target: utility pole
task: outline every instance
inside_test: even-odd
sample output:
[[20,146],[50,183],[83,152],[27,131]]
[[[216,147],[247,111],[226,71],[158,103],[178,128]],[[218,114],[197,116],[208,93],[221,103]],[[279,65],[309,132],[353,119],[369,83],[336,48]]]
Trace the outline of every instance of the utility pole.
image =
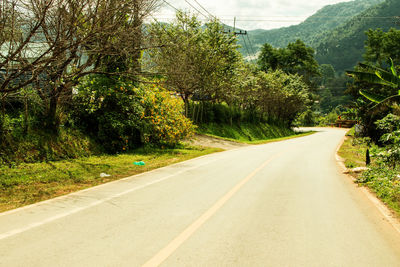
[[226,31],[228,32],[224,32],[225,34],[232,33],[234,34],[232,35],[247,35],[247,31],[245,30],[236,31],[236,17],[234,17],[233,32],[231,32],[231,30]]

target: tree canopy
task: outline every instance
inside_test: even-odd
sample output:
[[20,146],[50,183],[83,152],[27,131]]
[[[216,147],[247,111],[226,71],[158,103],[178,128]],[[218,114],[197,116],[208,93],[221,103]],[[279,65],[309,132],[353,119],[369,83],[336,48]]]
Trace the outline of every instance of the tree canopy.
[[285,48],[274,48],[268,43],[264,44],[259,57],[258,64],[260,69],[266,72],[270,70],[276,71],[278,68],[288,74],[297,74],[303,77],[304,81],[311,86],[313,83],[313,79],[319,76],[318,64],[314,57],[314,49],[305,45],[303,41],[298,40],[295,42],[287,44],[289,45]]

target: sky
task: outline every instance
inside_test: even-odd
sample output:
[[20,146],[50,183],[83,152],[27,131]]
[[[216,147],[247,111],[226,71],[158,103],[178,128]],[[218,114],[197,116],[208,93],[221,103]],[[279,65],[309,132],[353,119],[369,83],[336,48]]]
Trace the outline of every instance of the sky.
[[[224,23],[228,25],[233,26],[234,17],[236,17],[236,27],[247,30],[262,29],[270,29],[288,26],[300,23],[320,9],[324,6],[341,2],[347,2],[350,0],[258,0],[170,0],[166,0],[172,7],[164,2],[161,8],[153,15],[157,20],[167,22],[173,19],[175,12],[173,7],[198,13],[198,11],[205,15],[199,14],[199,18],[206,20],[208,14],[205,10],[217,17]],[[162,2],[165,0],[159,0]]]

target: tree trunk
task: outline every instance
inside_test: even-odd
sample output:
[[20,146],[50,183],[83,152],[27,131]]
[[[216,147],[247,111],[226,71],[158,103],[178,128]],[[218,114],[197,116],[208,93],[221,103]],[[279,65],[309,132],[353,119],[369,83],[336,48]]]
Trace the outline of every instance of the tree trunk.
[[58,94],[57,90],[52,90],[50,97],[47,111],[44,118],[45,122],[44,122],[46,130],[47,130],[52,133],[57,133],[59,129],[59,120],[57,117],[58,98],[59,94]]
[[3,143],[5,135],[4,123],[5,119],[5,98],[4,94],[1,94],[1,99],[0,116],[0,143]]
[[189,97],[185,95],[183,98],[184,100],[185,113],[185,117],[189,118]]
[[25,93],[24,100],[24,121],[23,130],[23,134],[26,135],[28,134],[28,127],[29,129],[28,120],[28,97]]
[[133,58],[132,63],[133,61],[133,68],[134,72],[139,73],[141,72],[141,65],[140,61],[141,57],[142,34],[142,25],[143,23],[141,19],[139,11],[140,11],[139,1],[137,0],[133,0],[135,1],[134,6],[134,11],[133,24],[135,33],[134,48],[135,48],[134,53],[132,56]]

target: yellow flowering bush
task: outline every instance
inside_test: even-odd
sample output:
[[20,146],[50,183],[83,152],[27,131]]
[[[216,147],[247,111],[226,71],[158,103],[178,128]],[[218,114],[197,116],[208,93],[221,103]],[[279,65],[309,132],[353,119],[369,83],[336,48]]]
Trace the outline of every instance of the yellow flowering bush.
[[148,84],[142,84],[136,89],[142,105],[144,107],[141,117],[145,124],[142,134],[143,141],[146,142],[170,145],[175,145],[182,139],[191,136],[194,132],[195,127],[189,119],[185,117],[183,113],[184,109],[184,105],[181,99],[174,96],[168,91],[160,86]]
[[107,152],[114,153],[125,151],[147,144],[165,145],[172,146],[176,144],[182,139],[193,134],[194,127],[190,120],[183,115],[184,108],[181,100],[172,96],[165,88],[148,83],[135,83],[121,79],[115,80],[98,75],[85,79],[78,88],[78,94],[73,98],[76,106],[74,116],[76,125],[91,136],[102,145]]

